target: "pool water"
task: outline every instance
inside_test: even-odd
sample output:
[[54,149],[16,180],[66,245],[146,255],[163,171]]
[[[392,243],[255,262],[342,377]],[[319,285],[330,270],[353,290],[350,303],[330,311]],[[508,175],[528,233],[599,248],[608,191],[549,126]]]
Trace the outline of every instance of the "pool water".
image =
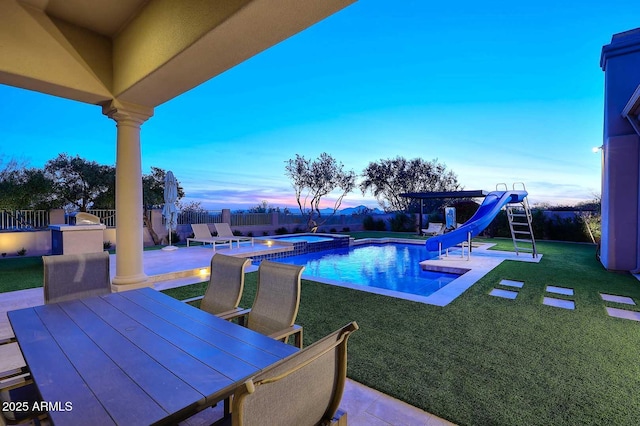
[[311,278],[322,279],[399,292],[422,296],[427,296],[437,291],[460,276],[455,274],[426,271],[422,270],[418,262],[428,259],[428,254],[423,244],[419,245],[407,244],[368,244],[360,246],[330,250],[277,259],[277,262],[300,265],[305,265],[304,276]]

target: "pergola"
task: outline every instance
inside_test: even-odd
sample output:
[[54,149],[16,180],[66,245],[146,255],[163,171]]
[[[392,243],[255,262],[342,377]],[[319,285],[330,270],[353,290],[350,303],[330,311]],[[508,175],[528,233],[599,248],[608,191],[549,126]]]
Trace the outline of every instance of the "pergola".
[[344,8],[356,0],[22,0],[0,0],[0,83],[99,106],[101,113],[114,120],[117,128],[116,153],[116,185],[117,229],[116,274],[113,281],[116,290],[131,289],[150,285],[143,268],[143,234],[140,133],[141,125],[152,116],[155,107],[174,98]]
[[416,192],[399,194],[401,196],[407,198],[420,200],[419,230],[423,228],[423,200],[428,199],[449,199],[472,198],[483,198],[487,196],[488,192],[484,190],[463,190],[461,191],[431,192]]

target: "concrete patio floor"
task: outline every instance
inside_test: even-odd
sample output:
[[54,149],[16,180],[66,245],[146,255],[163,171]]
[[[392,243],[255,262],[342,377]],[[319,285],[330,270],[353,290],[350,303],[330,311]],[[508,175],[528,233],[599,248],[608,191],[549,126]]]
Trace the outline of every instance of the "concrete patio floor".
[[[432,426],[453,424],[438,417],[349,379],[346,385],[340,408],[347,412],[349,425],[427,425]],[[195,246],[187,248],[183,246],[174,251],[153,250],[144,252],[144,270],[152,282],[155,289],[161,290],[201,282],[208,279],[209,263],[214,252],[210,247]],[[0,341],[13,335],[7,316],[8,311],[44,304],[42,288],[36,288],[0,294]],[[255,246],[245,244],[233,249],[217,247],[215,252],[246,257],[274,249],[256,242]],[[184,422],[185,425],[193,425],[208,424],[220,415],[214,407]],[[111,277],[115,275],[115,261],[112,254],[111,265]],[[18,363],[25,364],[18,352]],[[0,425],[4,424],[0,415]],[[254,270],[253,265],[248,271]],[[15,359],[10,362],[16,363]]]

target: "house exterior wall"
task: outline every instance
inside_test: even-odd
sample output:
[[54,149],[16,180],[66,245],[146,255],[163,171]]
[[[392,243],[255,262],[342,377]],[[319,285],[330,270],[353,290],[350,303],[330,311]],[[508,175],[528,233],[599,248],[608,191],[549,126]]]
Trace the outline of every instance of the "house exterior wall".
[[630,98],[640,83],[640,29],[614,35],[610,44],[602,47],[601,66],[605,74],[604,128],[602,153],[603,157],[602,184],[602,225],[601,262],[608,270],[623,271],[635,271],[640,265],[640,254],[638,249],[640,245],[639,206],[640,172],[639,174],[640,152],[638,147],[640,138],[629,122],[623,115],[623,111]]

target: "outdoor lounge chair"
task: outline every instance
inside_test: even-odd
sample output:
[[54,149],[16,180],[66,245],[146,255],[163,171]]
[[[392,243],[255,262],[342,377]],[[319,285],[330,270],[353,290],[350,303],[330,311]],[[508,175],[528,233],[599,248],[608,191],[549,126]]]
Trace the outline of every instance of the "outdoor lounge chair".
[[346,380],[347,360],[347,341],[350,334],[359,328],[356,322],[351,322],[342,328],[272,366],[246,382],[235,391],[232,403],[231,425],[242,426],[271,424],[294,425],[347,425],[347,414],[338,411]]
[[228,223],[213,223],[219,238],[220,237],[224,237],[233,239],[237,241],[239,246],[241,241],[250,241],[252,246],[254,245],[254,238],[250,237],[235,236],[232,231]]
[[289,336],[294,335],[294,345],[302,349],[302,334],[303,330],[301,326],[294,324],[299,309],[301,286],[300,280],[304,266],[291,265],[263,260],[258,269],[258,284],[257,291],[252,308],[241,315],[247,315],[246,327],[278,340],[286,342]]
[[109,266],[109,252],[104,252],[80,254],[46,256],[42,256],[44,267],[44,278],[43,287],[45,304],[107,294],[111,293]]
[[197,300],[201,300],[200,309],[224,319],[231,319],[249,311],[238,307],[244,288],[244,270],[252,261],[247,258],[241,258],[220,254],[215,254],[211,260],[211,272],[208,286],[203,296],[188,299],[184,302],[189,302]]
[[211,244],[214,251],[216,243],[223,244],[229,244],[230,248],[232,248],[232,243],[235,238],[212,237],[211,233],[207,224],[191,224],[192,229],[194,233],[194,238],[187,238],[187,246],[188,248],[191,241],[200,242],[204,244]]
[[444,223],[430,222],[427,228],[423,229],[421,229],[422,234],[424,235],[433,236],[442,234],[444,230]]

